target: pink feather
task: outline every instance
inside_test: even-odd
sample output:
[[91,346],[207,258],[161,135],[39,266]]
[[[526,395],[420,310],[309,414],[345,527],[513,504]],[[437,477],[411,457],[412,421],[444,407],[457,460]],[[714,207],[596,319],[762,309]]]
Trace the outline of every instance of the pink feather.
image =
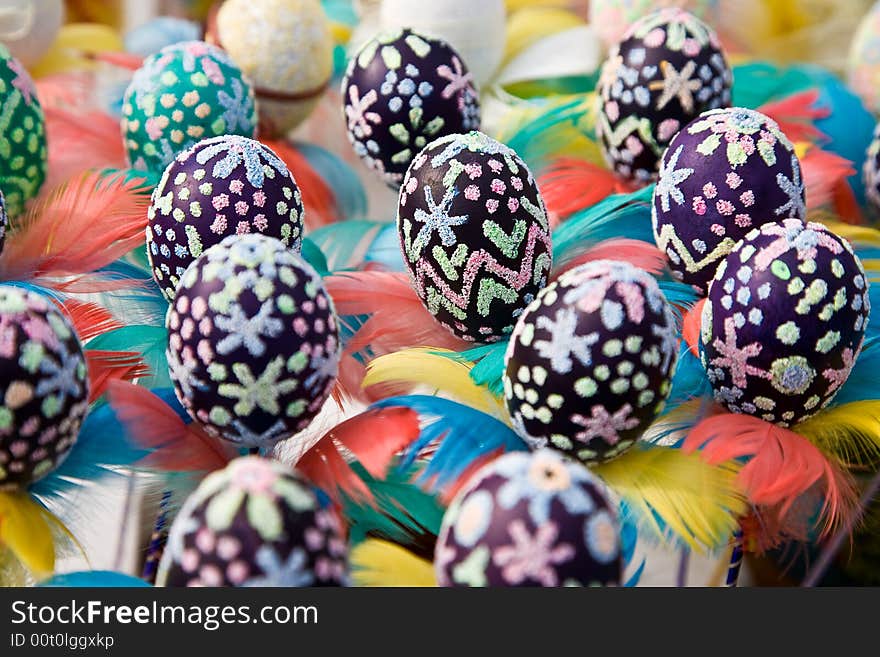
[[682,332],[682,337],[693,355],[699,358],[699,345],[701,326],[701,317],[703,308],[707,299],[700,299],[684,314]]
[[571,158],[560,158],[554,162],[539,177],[537,182],[551,218],[551,227],[578,211],[594,205],[611,194],[630,192],[634,189],[607,169],[587,161]]
[[819,97],[819,90],[813,89],[807,91],[799,92],[777,101],[767,103],[758,108],[760,112],[775,120],[788,138],[795,142],[800,141],[817,142],[829,138],[814,125],[814,120],[830,116],[831,110],[825,107],[816,107]]
[[851,161],[817,147],[813,147],[808,150],[800,160],[806,189],[806,198],[808,209],[830,208],[836,212],[841,220],[856,224],[861,223],[861,213],[851,187],[848,182],[848,178],[857,172]]
[[126,167],[126,157],[120,132],[118,120],[101,111],[75,112],[63,108],[50,106],[45,108],[48,155],[48,176],[44,189],[51,189],[88,170],[109,168],[120,169]]
[[614,238],[597,243],[566,262],[560,267],[554,270],[552,278],[556,279],[564,272],[591,261],[606,259],[624,261],[657,276],[665,270],[667,262],[665,255],[654,245],[643,241],[626,238]]

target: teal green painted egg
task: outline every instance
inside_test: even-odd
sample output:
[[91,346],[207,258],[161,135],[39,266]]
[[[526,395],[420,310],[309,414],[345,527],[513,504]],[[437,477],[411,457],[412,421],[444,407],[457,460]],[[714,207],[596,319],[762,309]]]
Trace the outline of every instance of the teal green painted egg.
[[16,58],[12,57],[6,47],[0,44],[0,187],[5,197],[6,209],[10,216],[16,216],[23,211],[25,202],[37,195],[46,177],[47,155],[44,115],[38,100],[34,84],[24,67]]
[[257,124],[254,91],[240,70],[221,48],[199,41],[189,41],[168,46],[145,60],[143,66],[135,73],[123,99],[122,133],[129,163],[135,169],[161,173],[177,153],[204,139],[228,134],[254,137]]

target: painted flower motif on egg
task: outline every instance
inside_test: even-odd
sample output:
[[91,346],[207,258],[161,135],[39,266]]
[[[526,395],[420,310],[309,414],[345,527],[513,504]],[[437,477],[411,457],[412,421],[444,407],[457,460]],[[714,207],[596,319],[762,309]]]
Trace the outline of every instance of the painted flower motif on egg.
[[470,73],[458,53],[444,41],[421,35],[407,29],[383,34],[365,44],[350,61],[342,86],[347,133],[356,153],[392,187],[398,187],[414,157],[430,142],[443,136],[480,129],[480,112],[477,93]]
[[503,339],[512,331],[517,317],[545,284],[552,262],[551,238],[545,205],[530,170],[513,150],[479,131],[460,135],[450,135],[434,141],[414,159],[400,192],[397,225],[406,264],[412,275],[416,291],[431,314],[458,337],[469,341],[492,342]]
[[300,190],[286,165],[272,150],[255,140],[235,135],[225,135],[201,141],[178,155],[166,169],[153,193],[148,214],[149,223],[146,232],[147,254],[156,281],[166,298],[172,300],[176,285],[188,265],[204,251],[230,235],[256,233],[276,238],[294,251],[300,251],[304,212]]
[[791,426],[822,410],[845,382],[862,348],[870,312],[868,282],[861,264],[849,244],[820,224],[790,219],[765,225],[750,232],[723,261],[712,281],[701,319],[701,357],[717,401],[733,412],[749,414],[783,426]]
[[534,447],[552,447],[586,463],[609,460],[633,446],[644,430],[662,411],[671,388],[671,379],[678,356],[678,341],[672,310],[652,276],[624,262],[606,260],[587,263],[566,272],[542,291],[519,319],[505,355],[504,391],[507,407],[517,432]]
[[12,56],[4,45],[0,43],[0,189],[5,195],[6,209],[13,218],[24,210],[25,203],[36,196],[44,182],[47,172],[48,155],[45,131],[45,120],[34,83],[24,66]]
[[339,358],[338,330],[334,309],[317,272],[299,255],[274,238],[251,234],[229,237],[204,252],[184,273],[167,316],[168,342],[167,357],[177,396],[190,415],[211,433],[247,447],[268,448],[304,429],[318,412],[335,384]]
[[668,258],[670,267],[677,278],[705,292],[720,262],[747,233],[765,223],[787,218],[805,219],[806,215],[805,190],[800,164],[793,145],[773,120],[757,111],[743,108],[730,108],[706,112],[685,127],[672,141],[664,156],[654,193],[652,214],[655,242]]
[[479,470],[457,495],[444,515],[436,546],[434,565],[440,586],[468,587],[559,586],[615,586],[621,583],[622,567],[620,531],[616,510],[610,504],[604,484],[582,465],[564,460],[562,456],[550,450],[539,450],[535,452],[512,452],[499,457]]
[[314,492],[297,473],[276,461],[250,456],[234,460],[225,468],[208,475],[184,504],[173,522],[157,576],[157,585],[171,587],[198,586],[221,587],[304,587],[345,585],[348,580],[348,545],[338,518],[330,509],[322,509]]
[[257,126],[256,109],[253,90],[238,68],[224,51],[217,47],[201,41],[189,41],[168,46],[146,59],[142,67],[136,71],[124,95],[122,110],[122,134],[129,162],[133,168],[158,173],[169,165],[177,153],[203,139],[228,134],[253,137]]
[[48,298],[17,287],[0,285],[0,490],[11,487],[23,487],[45,476],[63,461],[78,437],[81,424],[88,410],[89,383],[87,365],[79,339],[69,321]]
[[622,177],[645,183],[657,178],[658,162],[670,141],[683,126],[704,111],[730,105],[732,74],[714,31],[693,15],[676,8],[667,8],[648,14],[631,25],[621,40],[611,51],[603,67],[597,90],[600,100],[597,131],[608,165]]

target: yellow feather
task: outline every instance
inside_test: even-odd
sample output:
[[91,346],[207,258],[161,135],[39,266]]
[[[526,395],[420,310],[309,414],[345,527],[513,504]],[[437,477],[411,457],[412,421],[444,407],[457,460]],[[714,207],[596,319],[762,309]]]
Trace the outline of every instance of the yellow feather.
[[505,61],[508,61],[542,38],[566,30],[583,25],[585,22],[575,14],[566,10],[555,8],[548,8],[528,7],[516,12],[508,19],[505,53]]
[[604,480],[611,490],[618,494],[633,511],[641,527],[662,540],[682,540],[695,550],[703,552],[725,545],[738,525],[738,517],[746,513],[746,502],[736,483],[737,468],[733,465],[712,466],[702,460],[698,454],[688,454],[673,448],[640,446],[611,461],[593,467],[592,470]]
[[472,365],[457,359],[443,355],[454,353],[445,349],[420,347],[407,349],[379,357],[369,363],[363,385],[365,387],[383,383],[400,382],[427,386],[436,391],[443,392],[464,404],[488,414],[509,424],[508,414],[500,398],[492,394],[487,388],[477,385],[469,376]]
[[38,577],[51,574],[54,570],[55,556],[54,542],[51,528],[47,519],[52,516],[26,493],[21,491],[9,492],[0,491],[0,542],[7,546],[22,563]]
[[368,539],[353,548],[350,557],[354,585],[361,587],[432,587],[437,586],[432,563],[414,555],[407,550],[393,543],[377,539]]
[[846,466],[856,467],[876,464],[880,456],[880,401],[858,401],[827,409],[795,426],[793,430],[805,437],[824,452],[836,458]]

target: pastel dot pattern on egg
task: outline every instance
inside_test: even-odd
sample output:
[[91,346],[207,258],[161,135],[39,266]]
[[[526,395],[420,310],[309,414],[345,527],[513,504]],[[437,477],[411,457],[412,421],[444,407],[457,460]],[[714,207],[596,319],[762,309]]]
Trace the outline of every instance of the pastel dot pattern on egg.
[[208,475],[184,504],[173,523],[157,576],[157,585],[167,587],[301,587],[345,585],[348,581],[348,546],[338,517],[329,509],[322,509],[314,492],[299,474],[276,461],[250,456],[234,460],[225,468]]
[[340,357],[336,314],[318,273],[298,254],[293,252],[278,240],[257,234],[232,235],[204,252],[184,273],[167,316],[166,324],[169,334],[167,357],[177,396],[189,414],[212,434],[246,447],[268,448],[304,429],[318,412],[334,386]]
[[624,262],[605,260],[588,263],[568,271],[540,292],[518,322],[507,349],[503,381],[505,401],[516,431],[533,447],[550,447],[589,464],[614,458],[633,446],[647,426],[661,413],[669,393],[678,353],[678,339],[671,309],[656,281],[649,274]]
[[480,129],[480,111],[477,92],[470,72],[458,53],[444,41],[421,35],[408,30],[384,33],[367,43],[350,61],[342,86],[344,109],[348,137],[356,153],[392,187],[398,188],[412,160],[428,143],[443,136]]
[[46,178],[48,157],[45,129],[45,120],[34,83],[21,62],[12,56],[4,45],[0,43],[0,188],[5,196],[6,210],[12,218],[22,213],[26,202],[38,194]]
[[178,281],[189,264],[204,251],[231,235],[254,233],[276,238],[296,253],[301,249],[304,210],[300,190],[284,162],[269,148],[257,141],[236,135],[225,135],[201,141],[179,154],[167,168],[152,195],[146,232],[147,255],[156,281],[166,298],[172,299]]
[[512,330],[517,317],[546,283],[552,262],[550,231],[545,206],[531,172],[513,150],[482,133],[474,131],[466,134],[446,136],[433,142],[415,158],[407,174],[399,196],[397,225],[405,261],[411,273],[416,291],[432,315],[458,337],[469,341],[492,342],[504,339]]
[[655,242],[668,258],[670,267],[677,278],[705,292],[720,262],[747,233],[765,223],[788,218],[804,219],[806,215],[805,188],[799,160],[793,145],[773,120],[757,111],[744,108],[730,108],[706,112],[685,127],[672,141],[664,156],[654,193],[652,214]]
[[71,324],[48,298],[21,288],[4,285],[0,287],[0,490],[25,486],[45,476],[64,460],[77,439],[82,421],[88,410],[89,381],[86,362],[80,342]]
[[711,285],[701,320],[701,357],[717,401],[733,412],[749,414],[782,426],[791,426],[813,415],[829,404],[846,380],[862,348],[870,312],[868,282],[860,262],[848,243],[820,224],[790,219],[753,229],[722,263]]
[[602,70],[597,92],[600,97],[597,131],[605,158],[611,168],[622,177],[642,183],[656,179],[658,163],[670,141],[680,129],[703,111],[730,106],[732,74],[714,31],[693,15],[677,8],[666,8],[646,15],[631,25],[619,43],[612,48]]
[[123,97],[121,129],[129,163],[133,168],[158,173],[171,163],[176,154],[203,139],[228,134],[254,137],[257,125],[256,106],[252,87],[226,53],[217,47],[201,41],[189,41],[168,46],[146,59],[142,67],[136,71]]
[[439,585],[448,587],[593,586],[620,585],[622,570],[620,529],[616,511],[609,502],[605,485],[582,465],[567,461],[550,449],[533,452],[512,452],[497,458],[478,471],[455,498],[443,518],[436,546],[434,565]]

